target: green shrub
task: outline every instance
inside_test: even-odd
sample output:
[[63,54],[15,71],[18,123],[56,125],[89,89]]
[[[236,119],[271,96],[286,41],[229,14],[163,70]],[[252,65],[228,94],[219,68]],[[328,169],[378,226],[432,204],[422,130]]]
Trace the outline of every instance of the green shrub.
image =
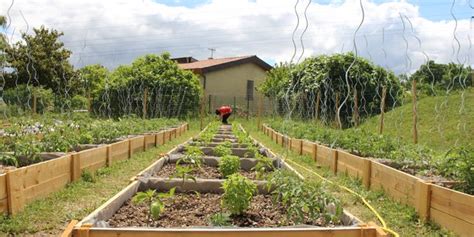
[[228,176],[239,172],[240,168],[240,158],[236,156],[228,155],[226,155],[222,157],[219,162],[219,168],[218,168],[223,177],[228,177]]
[[72,97],[71,102],[71,109],[76,110],[84,110],[88,109],[88,103],[89,103],[87,98],[83,96],[79,95],[76,95]]
[[458,180],[461,180],[465,182],[465,184],[458,184],[455,188],[469,194],[474,194],[474,149],[465,147],[459,147],[461,148],[451,149],[446,153],[438,166],[442,174],[447,177],[452,177]]
[[223,185],[224,193],[222,197],[221,204],[223,208],[229,210],[231,214],[238,215],[242,214],[250,205],[253,196],[257,191],[257,186],[252,181],[245,177],[237,173],[229,176],[224,182]]
[[36,98],[36,107],[37,113],[44,113],[52,110],[54,103],[54,95],[51,89],[45,89],[40,87],[36,87],[23,85],[18,85],[17,87],[5,90],[3,96],[4,102],[8,105],[16,105],[24,111],[31,111],[33,107],[33,94]]

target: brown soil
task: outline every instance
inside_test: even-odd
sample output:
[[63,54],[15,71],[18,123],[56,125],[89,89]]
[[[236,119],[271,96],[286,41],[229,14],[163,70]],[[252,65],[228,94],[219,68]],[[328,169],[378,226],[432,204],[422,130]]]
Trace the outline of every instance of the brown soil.
[[[179,227],[202,226],[209,226],[209,220],[212,215],[222,211],[219,204],[221,198],[221,194],[209,194],[211,193],[199,194],[192,193],[186,194],[180,193],[171,198],[164,200],[165,204],[165,211],[161,215],[159,219],[150,224],[152,227]],[[238,216],[231,216],[232,225],[242,227],[275,227],[289,225],[294,225],[290,222],[285,222],[286,219],[285,208],[278,204],[273,204],[271,195],[258,195],[253,198],[250,207],[245,214]],[[107,221],[111,227],[147,227],[147,213],[148,209],[145,204],[134,204],[129,200]],[[318,225],[317,221],[310,224]]]
[[[217,167],[210,166],[203,164],[201,167],[201,169],[197,169],[192,172],[191,175],[197,178],[217,179],[221,179],[223,178]],[[170,177],[175,173],[176,165],[175,163],[168,163],[163,166],[161,170],[156,173],[155,175],[159,177]],[[246,177],[250,179],[256,179],[256,173],[242,170],[241,169],[239,173]],[[183,166],[189,166],[186,164],[180,164]]]

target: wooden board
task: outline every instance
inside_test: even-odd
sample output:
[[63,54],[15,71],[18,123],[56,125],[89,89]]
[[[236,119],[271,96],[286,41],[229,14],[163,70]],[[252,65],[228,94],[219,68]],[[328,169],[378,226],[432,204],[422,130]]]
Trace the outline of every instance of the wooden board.
[[8,206],[7,191],[6,174],[0,174],[0,214],[4,213],[8,213]]
[[9,211],[11,214],[15,214],[21,210],[25,205],[35,200],[46,196],[51,193],[59,190],[66,186],[71,180],[71,155],[67,155],[62,157],[47,161],[10,171],[7,175],[8,195],[10,195],[9,207]]
[[162,145],[164,144],[165,132],[163,131],[156,134],[156,140],[157,146]]
[[[459,234],[466,233],[474,234],[474,196],[452,190],[436,185],[432,185],[431,187],[430,208],[431,218],[441,225],[449,228]],[[470,232],[465,232],[466,230],[470,230]]]
[[364,167],[364,158],[354,155],[344,151],[338,150],[338,156],[337,165],[338,169],[337,171],[342,173],[346,173],[351,176],[361,178],[363,177]]
[[172,140],[176,138],[177,136],[177,130],[176,132],[177,128],[172,128],[171,131],[171,138],[170,139]]
[[166,130],[165,133],[164,138],[164,142],[166,143],[170,141],[171,139],[171,130]]
[[129,141],[128,139],[126,140],[114,143],[110,145],[110,151],[109,158],[112,163],[116,161],[124,160],[129,158]]
[[370,184],[371,182],[371,189],[382,189],[390,196],[401,203],[410,205],[415,207],[417,203],[415,199],[416,195],[416,183],[423,181],[413,176],[405,173],[385,165],[376,162],[372,162]]
[[[148,229],[142,228],[138,229],[128,228],[108,228],[110,229],[92,228],[83,231],[86,232],[88,237],[114,237],[118,236],[123,237],[150,237],[154,236],[167,237],[219,237],[223,236],[230,237],[273,237],[277,236],[294,237],[378,237],[375,227],[344,227],[342,228],[268,228],[223,229],[196,228],[192,229]],[[75,236],[82,236],[79,229]]]
[[101,168],[106,166],[107,158],[107,147],[105,146],[101,146],[99,147],[86,150],[76,153],[76,156],[78,156],[80,161],[79,160],[80,166],[80,171],[82,172],[85,170],[89,170],[87,171],[93,172]]
[[334,149],[321,145],[317,144],[317,163],[321,165],[329,168],[334,171],[336,169],[335,165],[337,165],[337,153]]
[[152,147],[155,147],[156,143],[156,134],[152,133],[154,134],[145,134],[144,137],[144,143],[145,149],[148,149]]
[[301,155],[302,149],[302,140],[300,139],[296,139],[292,138],[291,141],[290,149],[295,152]]
[[282,145],[283,147],[283,135],[280,133],[276,133],[276,143]]
[[303,155],[307,155],[311,156],[313,160],[316,160],[316,153],[317,145],[316,143],[305,140],[304,140],[302,144],[302,153]]
[[144,139],[145,139],[143,135],[141,135],[129,139],[130,141],[130,145],[131,155],[132,155],[138,152],[142,152],[144,149]]

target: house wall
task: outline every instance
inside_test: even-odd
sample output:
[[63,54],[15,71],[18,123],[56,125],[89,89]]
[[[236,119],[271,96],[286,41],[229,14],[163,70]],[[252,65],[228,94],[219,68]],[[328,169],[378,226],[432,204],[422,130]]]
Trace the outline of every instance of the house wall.
[[[254,80],[254,87],[258,87],[262,83],[264,82],[266,75],[266,71],[260,67],[253,63],[246,63],[240,65],[234,66],[219,70],[211,72],[205,74],[206,80],[206,85],[205,92],[207,96],[212,95],[221,98],[233,98],[234,96],[238,98],[245,98],[247,91],[247,80]],[[254,89],[254,100],[256,100],[258,95]],[[201,85],[203,85],[204,81],[201,77]]]

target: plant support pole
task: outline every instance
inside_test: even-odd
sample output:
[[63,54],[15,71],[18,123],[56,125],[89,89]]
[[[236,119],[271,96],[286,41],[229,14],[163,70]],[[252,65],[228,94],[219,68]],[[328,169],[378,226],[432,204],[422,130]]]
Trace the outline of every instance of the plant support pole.
[[37,98],[35,93],[33,91],[33,96],[32,101],[33,99],[32,104],[33,102],[32,110],[33,114],[36,114],[37,110]]
[[337,125],[339,129],[342,129],[342,123],[340,117],[337,112],[339,107],[339,92],[336,92],[335,97],[336,97],[335,100],[336,121]]
[[386,92],[387,88],[384,86],[383,85],[382,91],[382,95],[380,107],[381,114],[380,119],[380,124],[379,133],[382,134],[383,134],[384,124],[384,116],[385,106]]
[[416,87],[416,80],[412,80],[412,88],[413,106],[413,138],[414,144],[416,144],[418,143],[418,139],[417,122],[417,99],[416,92],[417,94]]

